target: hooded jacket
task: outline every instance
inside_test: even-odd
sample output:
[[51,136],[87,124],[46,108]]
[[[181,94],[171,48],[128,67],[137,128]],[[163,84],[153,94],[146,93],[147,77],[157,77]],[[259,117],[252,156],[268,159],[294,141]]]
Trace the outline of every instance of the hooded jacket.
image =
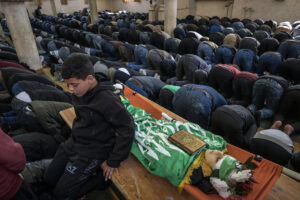
[[20,175],[19,177],[19,173],[24,169],[26,161],[25,156],[25,154],[22,147],[19,143],[14,142],[12,138],[11,138],[5,133],[0,129],[0,164],[1,162],[0,169],[0,199],[5,200],[11,199],[16,193],[18,191],[22,184],[22,179]]
[[68,134],[68,133],[64,127],[66,125],[59,113],[62,110],[72,107],[72,105],[68,103],[51,101],[32,101],[30,104],[39,122],[47,134],[54,136],[55,139],[60,142],[65,141],[69,135]]
[[89,158],[103,160],[107,160],[107,164],[111,167],[118,167],[123,160],[126,159],[130,151],[134,135],[134,122],[132,117],[123,105],[119,97],[113,93],[114,88],[108,80],[100,74],[96,74],[96,79],[98,80],[98,84],[94,88],[87,92],[84,96],[79,98],[74,96],[73,100],[75,109],[76,117],[73,123],[71,138],[66,143],[67,147],[69,148],[77,154]]

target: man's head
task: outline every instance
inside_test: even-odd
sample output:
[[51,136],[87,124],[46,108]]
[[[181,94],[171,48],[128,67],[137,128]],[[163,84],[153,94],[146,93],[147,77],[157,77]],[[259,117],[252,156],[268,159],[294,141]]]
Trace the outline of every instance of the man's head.
[[94,76],[94,70],[93,65],[90,60],[88,56],[83,54],[75,53],[66,59],[62,66],[62,77],[67,84],[70,90],[75,96],[80,97],[84,96],[86,93],[97,85],[97,81]]

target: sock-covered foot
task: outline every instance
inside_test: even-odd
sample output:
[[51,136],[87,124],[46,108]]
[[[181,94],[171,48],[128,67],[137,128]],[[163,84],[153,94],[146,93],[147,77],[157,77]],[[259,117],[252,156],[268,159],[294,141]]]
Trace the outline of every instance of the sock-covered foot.
[[278,129],[282,126],[282,122],[278,120],[277,122],[276,120],[270,128],[273,129]]
[[284,131],[287,135],[291,135],[293,133],[294,129],[290,124],[288,124],[284,126]]

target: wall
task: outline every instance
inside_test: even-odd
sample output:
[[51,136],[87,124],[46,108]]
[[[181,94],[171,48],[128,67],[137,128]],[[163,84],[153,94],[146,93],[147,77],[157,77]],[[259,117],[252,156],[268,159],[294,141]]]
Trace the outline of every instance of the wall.
[[196,15],[197,17],[204,16],[210,16],[208,17],[217,16],[222,17],[227,16],[227,8],[224,6],[228,3],[225,1],[215,1],[209,0],[205,1],[203,0],[201,1],[197,1],[196,4]]
[[[292,21],[300,20],[300,4],[299,0],[286,0],[282,1],[274,0],[235,0],[234,6],[233,9],[233,14],[232,12],[233,17],[245,18],[246,17],[251,19],[255,19],[260,18],[264,20],[269,20],[271,19],[279,22],[284,21],[289,21],[294,22]],[[251,11],[251,7],[253,11],[252,13]]]
[[108,10],[112,10],[113,5],[114,1],[112,0],[97,0],[97,5],[98,11]]
[[300,20],[300,4],[299,0],[281,0],[283,1],[277,0],[234,0],[233,6],[227,11],[227,9],[225,6],[229,1],[211,0],[201,0],[196,2],[196,16],[207,16],[211,17],[215,15],[221,17],[227,16],[231,18],[232,17],[236,17],[241,19],[246,18],[255,19],[260,18],[264,20],[269,20],[271,19],[279,22],[284,21],[292,21]]
[[[275,0],[235,0],[232,8],[227,11],[225,5],[229,2],[220,0],[178,0],[178,5],[177,18],[183,18],[190,14],[198,16],[209,16],[211,17],[215,15],[222,17],[226,16],[233,17],[244,18],[246,17],[252,19],[261,18],[265,20],[272,19],[278,21],[293,21],[300,20],[300,5],[299,0],[285,0],[281,1]],[[141,0],[141,2],[134,2],[133,0],[129,0],[129,3],[123,3],[122,0],[97,0],[98,10],[121,10],[125,9],[134,12],[148,12],[150,0]],[[84,0],[69,0],[68,5],[61,5],[60,0],[55,0],[57,12],[71,13],[77,10],[80,10],[88,5],[84,5]],[[42,12],[46,14],[52,14],[50,4],[50,0],[43,0]],[[25,4],[28,9],[30,14],[33,12],[36,7],[35,1],[31,2],[25,2]]]
[[[72,13],[75,11],[82,10],[82,8],[89,6],[85,4],[84,5],[84,0],[68,0],[68,5],[61,5],[61,4],[60,0],[55,0],[55,2],[57,13],[61,13],[59,12],[66,13]],[[50,4],[50,0],[43,0],[42,6],[42,10],[41,11],[43,14],[52,15],[51,5]],[[35,1],[31,1],[33,2],[25,2],[25,4],[28,10],[30,15],[34,12],[34,10],[37,6]]]
[[[85,7],[88,7],[88,4],[84,4],[84,0],[68,0],[68,5],[61,5],[61,4],[60,0],[55,0],[55,2],[57,13],[61,12],[64,13],[72,13],[75,11],[81,10]],[[98,0],[97,3],[98,10],[102,10],[111,9],[111,4],[112,6],[111,0]],[[43,14],[52,15],[51,5],[50,4],[50,0],[43,0],[42,9],[43,10],[41,10]],[[35,1],[31,1],[33,2],[25,2],[25,4],[28,10],[30,15],[32,16],[32,14],[37,6]]]
[[[106,9],[110,9],[114,11],[119,10],[127,10],[133,12],[148,13],[150,4],[150,0],[141,0],[141,2],[134,2],[134,0],[129,0],[129,2],[127,3],[123,3],[122,0],[111,0],[105,3]],[[185,18],[187,15],[192,14],[194,15],[195,11],[195,0],[177,0],[178,7],[177,12],[177,18]],[[99,9],[101,8],[99,4],[98,5],[98,9],[101,10],[105,10],[103,9]],[[194,9],[189,9],[192,8]]]
[[112,11],[121,10],[126,10],[132,12],[148,13],[149,9],[150,1],[148,0],[140,0],[140,2],[134,2],[134,0],[129,0],[129,2],[124,4],[122,0],[110,0],[110,4],[111,8]]
[[190,14],[190,1],[188,0],[177,0],[177,18],[181,19],[186,17],[186,16]]

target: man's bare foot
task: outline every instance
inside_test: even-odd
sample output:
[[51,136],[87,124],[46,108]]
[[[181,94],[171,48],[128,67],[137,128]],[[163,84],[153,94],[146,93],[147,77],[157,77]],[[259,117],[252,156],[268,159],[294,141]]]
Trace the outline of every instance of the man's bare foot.
[[282,122],[278,120],[279,121],[275,121],[271,127],[271,129],[278,129],[282,126]]
[[286,124],[284,127],[284,131],[288,136],[289,134],[289,136],[293,133],[294,129],[290,124]]

